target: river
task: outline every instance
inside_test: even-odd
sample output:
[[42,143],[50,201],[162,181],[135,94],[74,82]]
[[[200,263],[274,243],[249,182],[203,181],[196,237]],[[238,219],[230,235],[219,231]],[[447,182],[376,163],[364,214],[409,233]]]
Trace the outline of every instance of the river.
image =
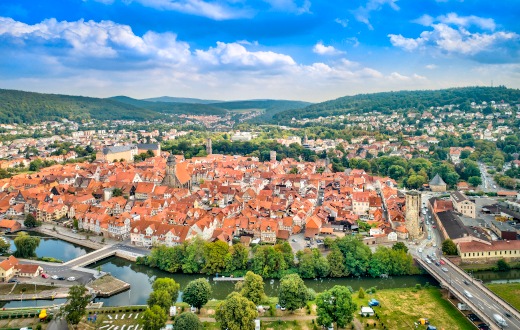
[[[120,279],[131,284],[131,289],[111,297],[98,299],[108,306],[113,306],[135,304],[145,304],[151,289],[151,285],[157,277],[171,277],[181,285],[181,291],[189,281],[202,277],[209,278],[213,289],[212,299],[224,299],[233,289],[235,282],[214,282],[211,277],[200,275],[172,274],[153,268],[136,264],[127,260],[115,257],[111,257],[89,266],[93,268],[100,266],[103,271],[108,272]],[[418,284],[424,285],[428,282],[433,285],[438,285],[432,277],[427,276],[406,276],[392,277],[388,279],[372,278],[329,278],[321,280],[305,280],[306,285],[318,292],[328,289],[335,285],[351,286],[355,291],[362,287],[366,289],[374,286],[379,289],[412,287]],[[42,239],[36,252],[39,257],[52,257],[67,261],[90,252],[92,250],[70,243],[41,235]],[[512,271],[499,273],[487,271],[476,273],[475,277],[481,279],[485,282],[504,280],[520,279],[520,270],[510,270]],[[273,296],[277,294],[279,280],[270,281],[266,280],[265,288],[266,294]],[[36,301],[15,301],[6,303],[3,307],[34,306]],[[39,301],[38,305],[50,305],[60,302],[54,301]],[[11,239],[12,248],[13,252],[15,248]]]

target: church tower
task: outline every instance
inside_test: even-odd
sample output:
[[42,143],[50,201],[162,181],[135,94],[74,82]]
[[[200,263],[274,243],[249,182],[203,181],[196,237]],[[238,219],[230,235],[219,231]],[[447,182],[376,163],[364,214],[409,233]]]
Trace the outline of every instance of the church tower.
[[421,196],[418,191],[408,191],[405,195],[406,200],[405,225],[408,231],[409,235],[409,239],[417,239],[422,233],[422,229],[420,225],[420,214]]
[[178,185],[177,179],[176,176],[176,159],[174,155],[170,154],[167,159],[166,166],[165,176],[161,184],[171,187],[177,187]]
[[211,138],[207,138],[206,141],[206,151],[207,155],[211,155],[212,153],[212,142]]

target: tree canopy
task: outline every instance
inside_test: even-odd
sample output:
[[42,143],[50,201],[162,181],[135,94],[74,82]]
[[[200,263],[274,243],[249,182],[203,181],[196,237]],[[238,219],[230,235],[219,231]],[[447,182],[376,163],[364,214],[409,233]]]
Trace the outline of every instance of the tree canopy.
[[92,298],[86,293],[86,288],[82,285],[75,285],[69,288],[69,298],[68,303],[63,306],[61,311],[65,316],[66,321],[75,327],[81,320],[85,314],[86,307]]
[[346,327],[353,319],[353,314],[357,307],[355,303],[352,300],[351,292],[347,287],[336,285],[334,287],[319,294],[316,299],[317,311],[317,324],[327,327],[335,323],[340,328]]
[[258,317],[258,312],[254,303],[236,292],[233,292],[222,302],[217,307],[215,317],[220,324],[220,328],[223,330],[254,330],[255,328],[254,320]]
[[287,309],[287,310],[292,311],[304,307],[309,297],[309,293],[308,289],[299,275],[295,274],[290,274],[285,276],[280,280],[280,284],[278,294],[279,304]]
[[183,292],[182,297],[183,301],[196,308],[199,309],[208,301],[212,291],[211,287],[208,281],[204,278],[200,278],[192,281],[188,283]]

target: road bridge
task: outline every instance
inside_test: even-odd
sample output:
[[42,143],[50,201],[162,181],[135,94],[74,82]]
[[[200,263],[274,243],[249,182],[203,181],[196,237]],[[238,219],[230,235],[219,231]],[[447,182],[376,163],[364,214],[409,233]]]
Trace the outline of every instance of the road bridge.
[[[520,329],[520,313],[514,308],[483,285],[480,281],[476,281],[468,274],[447,259],[442,258],[445,264],[437,266],[435,263],[429,263],[417,256],[415,258],[419,265],[438,281],[442,287],[448,290],[450,294],[470,307],[471,311],[478,316],[493,329],[504,329],[495,320],[493,315],[498,313],[507,323],[509,329]],[[505,313],[509,313],[510,317],[506,317]]]

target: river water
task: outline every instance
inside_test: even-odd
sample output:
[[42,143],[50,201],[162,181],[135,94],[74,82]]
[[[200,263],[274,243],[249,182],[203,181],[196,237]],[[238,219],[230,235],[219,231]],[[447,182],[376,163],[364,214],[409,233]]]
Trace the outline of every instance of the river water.
[[[232,292],[235,282],[216,282],[212,280],[213,276],[181,274],[172,274],[153,268],[136,264],[127,260],[115,257],[111,257],[91,265],[88,267],[95,268],[100,266],[103,271],[108,272],[131,285],[131,289],[111,297],[98,299],[98,301],[103,301],[106,306],[131,305],[145,304],[151,290],[151,286],[154,280],[159,277],[170,277],[180,284],[182,290],[189,281],[202,277],[209,279],[213,289],[212,299],[222,299]],[[374,286],[379,289],[412,287],[418,284],[424,285],[428,282],[433,285],[438,285],[432,277],[426,276],[408,276],[390,277],[389,279],[371,278],[333,278],[314,280],[305,280],[306,285],[318,292],[328,289],[335,285],[351,286],[355,291],[362,287],[366,289]],[[39,257],[53,257],[64,261],[68,261],[91,251],[90,249],[57,239],[43,236],[36,252]],[[480,272],[474,275],[485,282],[501,280],[511,280],[520,278],[520,270],[512,270],[508,272],[497,273],[493,272]],[[64,302],[60,299],[53,301],[16,301],[5,303],[3,307],[35,306],[37,304],[41,306]],[[279,284],[278,280],[270,281],[266,279],[265,290],[267,295],[276,296]],[[15,250],[14,243],[11,250]]]

